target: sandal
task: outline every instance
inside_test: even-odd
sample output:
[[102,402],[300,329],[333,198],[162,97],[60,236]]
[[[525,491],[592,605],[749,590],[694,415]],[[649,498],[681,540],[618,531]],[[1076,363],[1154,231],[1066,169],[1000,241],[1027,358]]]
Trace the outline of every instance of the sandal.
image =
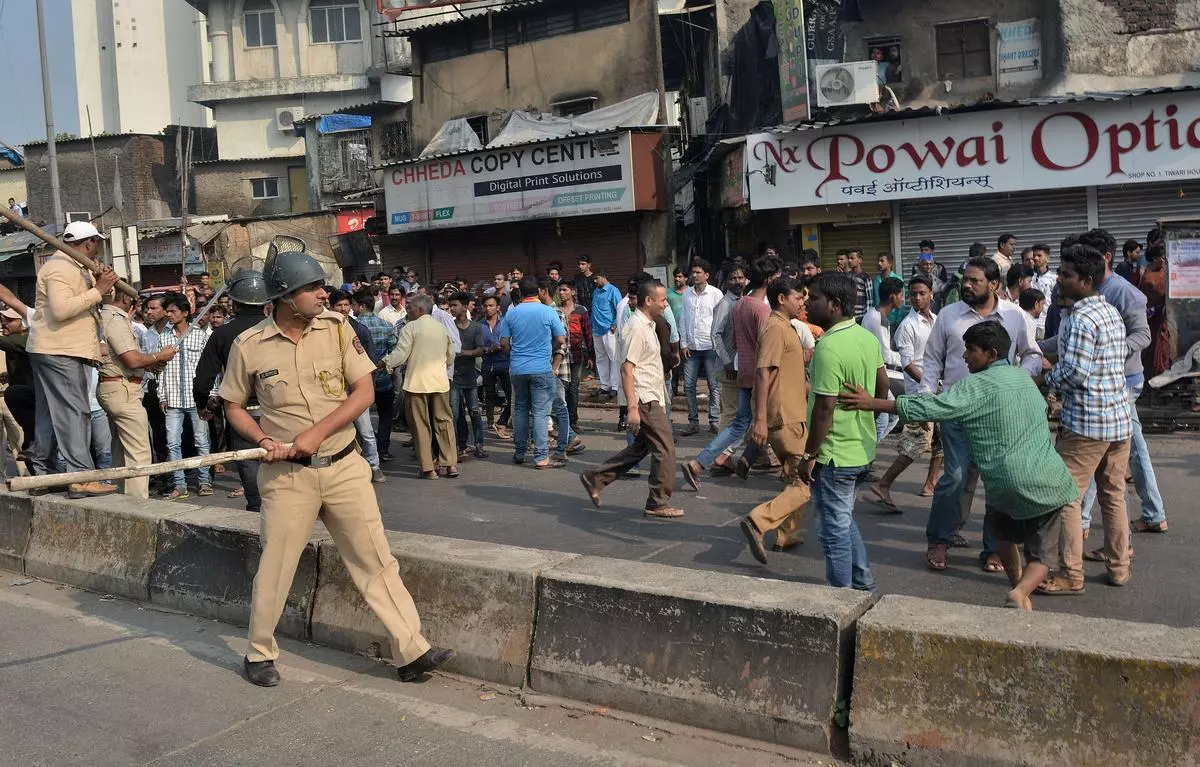
[[538,470],[558,469],[566,465],[564,462],[555,458],[551,458],[544,463],[535,463],[534,468]]
[[1168,525],[1165,520],[1158,523],[1147,523],[1143,520],[1139,519],[1132,523],[1131,528],[1134,532],[1145,533],[1166,533],[1168,530]]
[[659,518],[679,518],[684,516],[685,512],[681,509],[673,507],[660,507],[653,509],[647,509],[643,512],[646,517]]
[[1070,596],[1079,595],[1085,593],[1086,587],[1082,583],[1077,587],[1072,586],[1068,580],[1055,575],[1048,578],[1038,585],[1037,589],[1039,593],[1049,596]]
[[948,546],[944,544],[934,544],[927,547],[926,562],[928,569],[935,571],[944,571],[948,567]]
[[987,556],[985,560],[981,564],[981,568],[984,572],[991,573],[1001,573],[1005,572],[1003,564],[998,555],[992,554]]
[[440,478],[438,473],[435,469],[430,471],[424,471],[419,473],[418,478],[424,480],[436,480]]
[[446,472],[444,476],[447,478],[452,479],[458,478],[460,475],[459,470],[456,465],[455,467],[450,467]]
[[[1083,560],[1094,562],[1108,563],[1111,559],[1103,548],[1100,548],[1083,553]],[[1132,560],[1134,553],[1133,547],[1129,547],[1129,556]]]
[[871,488],[868,492],[861,496],[861,499],[882,509],[885,513],[894,514],[902,514],[903,512],[894,502],[883,497],[875,488]]
[[685,480],[694,492],[699,490],[699,482],[697,473],[688,461],[681,464],[681,470]]
[[955,548],[970,548],[971,544],[963,535],[955,533],[950,545]]
[[232,491],[227,494],[227,498],[235,498],[244,497],[245,493],[244,488],[239,488]]
[[585,489],[591,501],[596,508],[599,508],[601,504],[601,489],[590,476],[585,473],[579,476],[581,483]]

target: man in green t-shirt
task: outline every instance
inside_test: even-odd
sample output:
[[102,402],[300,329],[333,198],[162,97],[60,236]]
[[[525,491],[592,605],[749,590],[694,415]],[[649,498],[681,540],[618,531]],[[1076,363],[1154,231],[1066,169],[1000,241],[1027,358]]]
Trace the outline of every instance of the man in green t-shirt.
[[857,284],[848,274],[819,274],[809,287],[808,320],[825,330],[815,349],[811,366],[811,388],[814,398],[801,478],[811,482],[813,511],[826,562],[826,574],[828,585],[874,591],[875,583],[867,559],[867,553],[853,515],[856,482],[876,456],[876,425],[872,413],[835,408],[837,397],[848,385],[869,388],[880,398],[887,398],[889,386],[879,343],[873,334],[855,322],[854,315],[857,298]]
[[[874,398],[859,386],[838,398],[842,408],[858,411],[896,412],[911,422],[957,421],[963,429],[986,489],[988,506],[995,510],[993,524],[998,544],[997,549],[1012,587],[1005,602],[1006,607],[1032,610],[1031,593],[1058,564],[1061,509],[1079,497],[1079,491],[1067,467],[1050,442],[1049,431],[1043,418],[1030,417],[1045,408],[1044,398],[1027,372],[1007,363],[1011,340],[1003,324],[983,321],[964,332],[965,356],[970,375],[942,394],[903,395],[895,401]],[[1018,544],[1023,544],[1028,565],[1022,573]]]

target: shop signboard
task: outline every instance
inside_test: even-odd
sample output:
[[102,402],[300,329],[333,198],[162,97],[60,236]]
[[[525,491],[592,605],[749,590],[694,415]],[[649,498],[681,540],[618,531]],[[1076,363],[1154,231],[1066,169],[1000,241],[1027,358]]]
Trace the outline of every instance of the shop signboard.
[[778,44],[778,64],[783,117],[785,122],[796,122],[808,119],[810,115],[809,105],[808,44],[805,26],[803,0],[773,0],[776,19],[776,37]]
[[1042,77],[1042,54],[1040,20],[1035,18],[1014,22],[997,24],[998,38],[998,64],[997,73],[999,86],[1004,87],[1035,82]]
[[385,169],[385,195],[389,234],[544,218],[552,218],[634,211],[635,205],[630,133],[540,142],[400,165]]
[[1200,179],[1200,93],[1182,92],[1126,98],[1118,101],[1086,102],[882,121],[784,133],[763,133],[748,136],[746,159],[752,210],[1080,187]]

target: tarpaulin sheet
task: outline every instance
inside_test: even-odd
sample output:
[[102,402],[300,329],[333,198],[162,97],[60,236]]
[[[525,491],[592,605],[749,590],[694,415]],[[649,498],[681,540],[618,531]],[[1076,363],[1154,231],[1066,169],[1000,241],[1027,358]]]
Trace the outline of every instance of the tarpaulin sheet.
[[323,134],[369,129],[372,124],[372,118],[369,116],[349,114],[332,114],[321,117],[318,124],[318,133]]

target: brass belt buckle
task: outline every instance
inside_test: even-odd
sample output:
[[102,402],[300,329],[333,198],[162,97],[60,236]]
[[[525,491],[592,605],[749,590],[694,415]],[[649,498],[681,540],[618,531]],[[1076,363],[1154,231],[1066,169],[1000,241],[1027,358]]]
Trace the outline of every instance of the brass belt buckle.
[[330,456],[312,456],[310,466],[314,468],[325,468],[331,466],[332,460]]

